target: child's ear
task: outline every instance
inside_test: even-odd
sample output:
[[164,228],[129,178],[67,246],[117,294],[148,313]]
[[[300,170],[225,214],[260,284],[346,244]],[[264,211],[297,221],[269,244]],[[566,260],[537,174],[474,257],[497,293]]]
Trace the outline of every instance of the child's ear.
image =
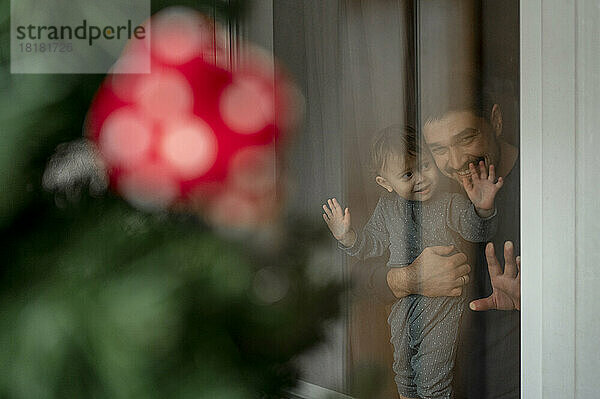
[[377,184],[384,188],[385,189],[389,192],[393,192],[393,188],[385,178],[381,176],[376,176],[375,180]]

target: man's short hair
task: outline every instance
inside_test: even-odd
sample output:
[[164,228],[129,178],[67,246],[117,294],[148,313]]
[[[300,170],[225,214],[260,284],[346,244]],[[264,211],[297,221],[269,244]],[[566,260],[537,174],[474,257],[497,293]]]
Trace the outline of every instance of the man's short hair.
[[449,93],[422,93],[421,98],[421,126],[428,122],[438,120],[450,112],[469,110],[473,112],[476,116],[489,120],[492,108],[494,104],[491,91],[482,87],[482,82],[480,77],[471,75],[462,75],[449,82]]
[[497,76],[489,76],[485,79],[468,74],[457,74],[449,84],[448,92],[437,93],[435,83],[429,82],[422,90],[420,97],[420,113],[418,126],[422,127],[428,122],[434,122],[439,120],[450,112],[457,111],[471,111],[476,116],[488,121],[490,120],[492,108],[495,104],[499,105],[502,112],[503,130],[504,139],[517,146],[519,142],[519,97],[518,80]]
[[377,132],[373,138],[370,149],[370,169],[373,174],[378,175],[385,169],[387,162],[393,157],[401,157],[404,159],[407,157],[416,157],[420,150],[421,146],[417,137],[416,130],[411,126],[407,125],[393,124]]

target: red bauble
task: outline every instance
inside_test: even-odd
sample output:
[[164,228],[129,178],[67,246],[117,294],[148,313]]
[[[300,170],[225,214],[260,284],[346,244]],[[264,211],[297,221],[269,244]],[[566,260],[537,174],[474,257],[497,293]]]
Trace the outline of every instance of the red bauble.
[[273,59],[249,44],[242,45],[244,64],[232,69],[229,64],[233,54],[227,51],[227,39],[221,29],[204,16],[188,9],[177,8],[162,11],[151,19],[151,47],[148,40],[130,42],[115,66],[122,71],[135,66],[145,57],[150,57],[151,72],[147,74],[109,74],[96,94],[88,114],[87,134],[96,143],[114,189],[134,205],[144,209],[162,209],[185,203],[204,204],[207,209],[222,209],[220,202],[243,204],[247,208],[254,204],[254,209],[244,213],[245,219],[265,218],[263,210],[256,206],[266,198],[274,198],[277,191],[274,166],[276,148],[297,111],[297,92],[289,79],[280,72]]

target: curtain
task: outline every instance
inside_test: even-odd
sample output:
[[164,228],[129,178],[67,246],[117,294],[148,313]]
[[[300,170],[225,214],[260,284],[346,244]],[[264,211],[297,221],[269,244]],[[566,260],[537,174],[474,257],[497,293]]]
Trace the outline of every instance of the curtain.
[[[345,203],[351,208],[353,225],[359,228],[365,224],[372,212],[381,192],[369,170],[369,149],[372,136],[379,130],[391,124],[415,124],[414,47],[412,1],[346,1],[341,12],[343,18],[342,77],[344,163]],[[349,312],[348,334],[349,340],[349,375],[355,386],[363,380],[365,371],[370,369],[379,373],[382,383],[378,397],[385,398],[398,397],[392,371],[393,353],[387,321],[389,306],[379,300],[378,296],[365,294],[362,287],[369,284],[369,274],[362,272],[386,260],[382,258],[358,262],[353,259],[347,259],[349,272],[354,277],[354,288],[348,302]],[[367,388],[358,386],[354,390],[362,393]]]
[[[414,106],[412,14],[412,1],[324,1],[316,0],[296,1],[280,0],[274,3],[274,51],[300,83],[306,100],[304,123],[295,139],[288,167],[292,182],[288,200],[290,216],[301,216],[315,223],[322,223],[321,206],[328,198],[336,197],[352,211],[353,224],[359,228],[366,222],[374,207],[379,194],[376,184],[367,169],[369,142],[376,131],[393,123],[414,122]],[[394,397],[396,391],[391,370],[392,352],[386,319],[388,310],[377,298],[360,295],[352,289],[345,301],[345,317],[330,328],[328,344],[316,349],[303,358],[303,379],[314,384],[340,391],[360,390],[361,372],[371,370],[378,371],[385,387],[381,397]],[[315,270],[349,281],[354,268],[370,265],[345,259],[337,249],[335,240],[330,238],[323,253],[316,259]]]

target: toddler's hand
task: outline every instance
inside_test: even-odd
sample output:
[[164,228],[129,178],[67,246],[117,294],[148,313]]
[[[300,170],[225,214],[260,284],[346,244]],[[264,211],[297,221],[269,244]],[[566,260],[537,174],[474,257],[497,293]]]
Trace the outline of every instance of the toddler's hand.
[[353,246],[356,237],[351,227],[351,221],[348,207],[343,211],[336,198],[328,200],[323,206],[324,213],[323,218],[328,226],[334,237],[344,245],[347,246]]
[[495,184],[495,172],[494,165],[489,165],[489,176],[488,174],[483,161],[480,161],[479,166],[479,174],[472,162],[469,165],[471,175],[462,179],[463,185],[470,200],[478,211],[486,211],[491,212],[494,208],[494,200],[497,193],[503,185],[503,180],[500,176]]

